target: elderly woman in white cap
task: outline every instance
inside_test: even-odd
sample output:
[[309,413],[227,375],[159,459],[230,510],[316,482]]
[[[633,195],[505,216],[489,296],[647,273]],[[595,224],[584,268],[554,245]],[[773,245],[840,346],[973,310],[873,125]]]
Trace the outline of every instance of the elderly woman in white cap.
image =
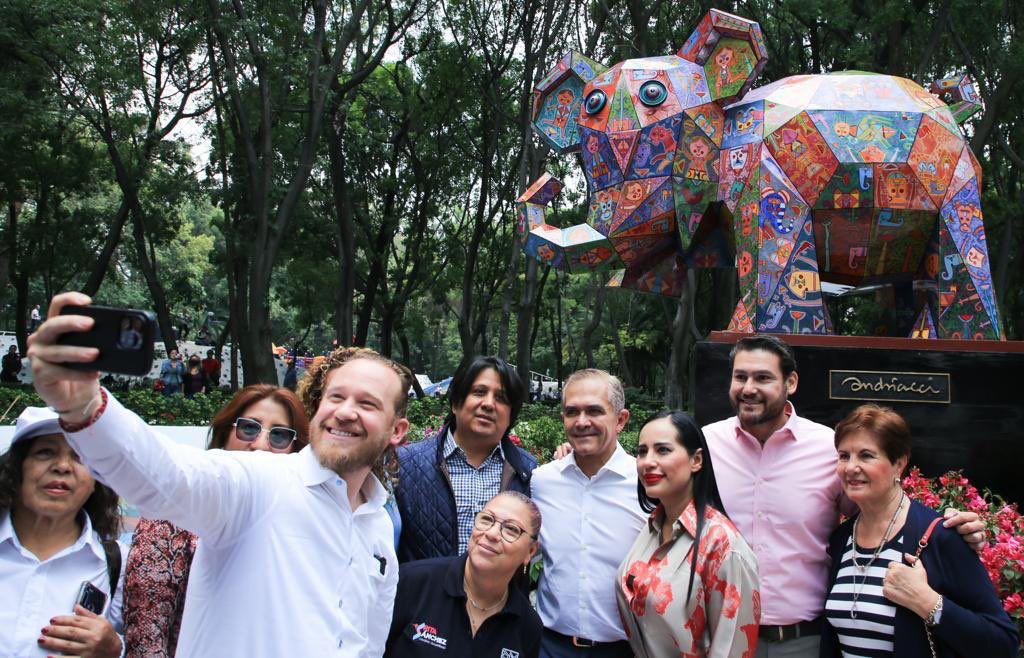
[[0,648],[0,655],[20,658],[60,654],[87,657],[115,657],[121,655],[121,593],[118,583],[125,552],[115,540],[119,523],[117,494],[94,479],[65,440],[56,413],[48,409],[29,407],[18,418],[10,449],[0,457]]

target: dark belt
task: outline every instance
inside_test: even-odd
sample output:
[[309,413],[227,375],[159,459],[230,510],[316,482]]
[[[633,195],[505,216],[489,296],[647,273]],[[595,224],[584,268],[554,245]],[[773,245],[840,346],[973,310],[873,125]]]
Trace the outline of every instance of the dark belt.
[[578,648],[589,648],[612,647],[620,646],[629,647],[628,642],[624,641],[597,641],[575,636],[568,636],[549,629],[545,628],[543,632],[551,638]]
[[759,639],[771,642],[782,642],[806,636],[821,635],[822,621],[820,617],[810,621],[802,621],[794,624],[782,626],[766,625],[759,626]]

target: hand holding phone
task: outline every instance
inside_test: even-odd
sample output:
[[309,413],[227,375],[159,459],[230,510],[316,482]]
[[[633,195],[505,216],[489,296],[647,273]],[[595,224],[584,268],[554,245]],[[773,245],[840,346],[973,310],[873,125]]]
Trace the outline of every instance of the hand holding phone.
[[156,319],[153,312],[133,309],[121,309],[92,305],[68,305],[60,308],[60,315],[78,315],[92,317],[95,323],[90,330],[64,333],[57,337],[57,344],[97,348],[100,354],[93,362],[81,363],[66,362],[61,364],[67,368],[92,371],[101,371],[139,376],[147,374],[151,368],[153,357],[153,343],[156,332]]
[[[81,606],[97,615],[102,615],[106,604],[107,594],[95,586],[89,581],[82,581],[75,604]],[[74,611],[74,606],[71,610]]]

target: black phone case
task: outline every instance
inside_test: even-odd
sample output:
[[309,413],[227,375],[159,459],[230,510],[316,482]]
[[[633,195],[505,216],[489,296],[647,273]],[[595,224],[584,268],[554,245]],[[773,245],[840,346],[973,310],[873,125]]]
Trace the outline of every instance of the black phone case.
[[76,603],[97,615],[102,615],[106,603],[107,595],[96,587],[89,581],[84,581],[80,588]]
[[[66,306],[61,309],[61,315],[83,315],[93,317],[95,321],[93,328],[85,332],[70,332],[60,335],[57,340],[58,344],[98,348],[100,353],[97,359],[88,363],[62,363],[66,367],[79,370],[100,371],[137,376],[147,375],[152,368],[154,339],[156,332],[156,319],[153,312],[133,309],[122,309],[92,305],[88,306]],[[138,330],[140,343],[138,348],[126,349],[122,346],[122,321],[126,318],[137,319],[141,322]]]

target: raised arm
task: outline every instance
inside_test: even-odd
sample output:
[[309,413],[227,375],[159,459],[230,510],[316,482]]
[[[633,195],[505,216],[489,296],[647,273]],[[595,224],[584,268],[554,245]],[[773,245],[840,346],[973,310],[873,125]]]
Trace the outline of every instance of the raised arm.
[[97,372],[71,370],[59,364],[66,362],[88,363],[99,355],[96,349],[56,344],[57,337],[65,332],[89,330],[94,323],[90,317],[70,315],[59,316],[60,309],[67,304],[87,305],[91,299],[79,293],[65,293],[55,297],[50,305],[48,320],[30,338],[29,355],[32,359],[34,386],[43,400],[59,414],[70,444],[98,478],[135,505],[146,517],[166,519],[215,543],[235,535],[248,526],[254,510],[266,509],[269,502],[255,499],[266,495],[267,488],[255,485],[255,456],[230,456],[219,451],[206,452],[175,444],[163,438],[136,415],[126,409],[111,395],[100,390]]

